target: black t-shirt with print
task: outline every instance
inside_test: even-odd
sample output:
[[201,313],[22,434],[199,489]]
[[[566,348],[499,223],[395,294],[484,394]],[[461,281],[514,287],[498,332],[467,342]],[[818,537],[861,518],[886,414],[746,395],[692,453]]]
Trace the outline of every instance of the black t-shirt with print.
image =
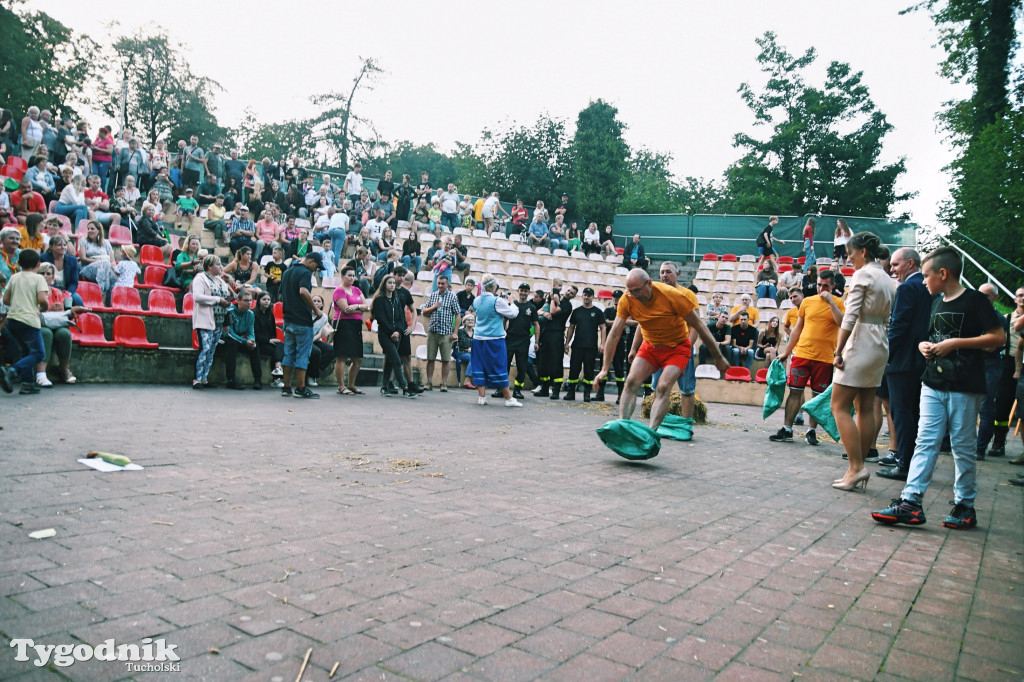
[[605,316],[603,311],[593,306],[589,308],[581,306],[573,310],[568,322],[576,327],[572,341],[572,348],[598,348],[598,327],[605,322]]
[[[942,296],[933,301],[928,340],[934,344],[950,338],[971,338],[981,336],[988,330],[1002,326],[999,316],[986,296],[974,290],[968,289],[952,301],[943,301]],[[928,359],[922,379],[927,386],[939,391],[984,394],[986,390],[984,351],[972,349],[957,349],[943,357]]]
[[537,324],[537,309],[533,302],[529,300],[523,304],[517,301],[512,302],[519,310],[517,317],[510,319],[506,330],[507,343],[511,344],[516,343],[528,342],[533,325]]

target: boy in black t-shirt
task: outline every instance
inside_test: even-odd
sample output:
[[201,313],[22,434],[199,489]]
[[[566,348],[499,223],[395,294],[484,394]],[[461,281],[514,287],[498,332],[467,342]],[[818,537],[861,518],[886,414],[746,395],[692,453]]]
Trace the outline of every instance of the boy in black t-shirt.
[[916,444],[905,486],[900,499],[886,509],[872,512],[872,517],[881,523],[919,525],[925,522],[922,504],[924,493],[930,483],[941,441],[948,429],[955,465],[954,508],[942,524],[949,529],[969,529],[977,524],[974,503],[977,491],[976,470],[976,425],[980,405],[985,393],[984,351],[1001,347],[1006,338],[997,313],[986,295],[960,286],[962,260],[953,248],[943,247],[930,253],[923,261],[922,269],[926,286],[931,294],[943,294],[932,303],[929,337],[918,346],[926,360],[920,403],[920,418]]

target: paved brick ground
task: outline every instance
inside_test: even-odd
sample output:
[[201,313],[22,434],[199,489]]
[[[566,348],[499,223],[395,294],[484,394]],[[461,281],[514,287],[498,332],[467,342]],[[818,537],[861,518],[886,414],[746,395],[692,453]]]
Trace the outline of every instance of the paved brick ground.
[[[981,463],[977,530],[957,533],[940,527],[951,496],[952,460],[943,456],[926,499],[927,526],[913,529],[879,527],[867,514],[899,494],[899,484],[872,478],[866,494],[841,493],[828,486],[843,468],[837,445],[773,444],[765,440],[779,419],[763,424],[756,409],[711,405],[712,426],[698,428],[693,444],[666,442],[658,459],[630,464],[604,448],[593,433],[612,408],[529,399],[526,409],[477,408],[469,392],[431,393],[415,401],[324,394],[317,403],[280,398],[276,393],[195,392],[173,388],[63,387],[36,397],[0,396],[3,506],[0,518],[0,680],[295,680],[306,649],[314,649],[304,680],[325,680],[336,661],[335,680],[558,680],[823,679],[1008,680],[1024,678],[1024,571],[1022,567],[1022,490],[1004,484],[1014,468],[998,460]],[[55,644],[164,637],[182,657],[180,673],[129,675],[120,664],[93,661],[44,670],[16,661],[9,640],[22,637]],[[140,473],[98,474],[74,462],[90,449],[122,451],[147,468]],[[53,527],[56,537],[33,541],[28,532]]]

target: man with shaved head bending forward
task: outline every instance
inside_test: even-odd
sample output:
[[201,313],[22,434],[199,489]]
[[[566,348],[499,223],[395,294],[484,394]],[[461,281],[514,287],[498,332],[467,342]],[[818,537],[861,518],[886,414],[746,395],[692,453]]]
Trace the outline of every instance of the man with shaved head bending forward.
[[667,412],[670,392],[690,360],[691,344],[688,335],[690,326],[697,330],[698,335],[712,352],[715,364],[723,373],[729,365],[707,327],[700,319],[696,308],[689,299],[673,287],[652,280],[644,269],[632,269],[626,279],[627,294],[620,299],[616,317],[604,346],[602,369],[595,379],[595,383],[605,379],[621,334],[629,317],[637,321],[643,333],[644,340],[630,369],[620,406],[620,419],[630,419],[634,411],[638,389],[644,381],[659,369],[663,370],[656,392],[651,412],[651,429],[657,429]]

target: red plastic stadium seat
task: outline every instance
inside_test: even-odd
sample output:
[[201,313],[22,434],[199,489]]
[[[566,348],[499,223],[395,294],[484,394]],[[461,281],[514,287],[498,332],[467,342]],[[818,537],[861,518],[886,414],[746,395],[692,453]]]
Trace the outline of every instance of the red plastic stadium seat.
[[193,311],[194,301],[193,296],[191,292],[185,294],[182,303],[182,314],[191,317]]
[[722,262],[737,262],[737,256],[733,254],[724,254],[721,258]]
[[793,266],[790,264],[780,264],[778,271],[779,274],[791,271],[793,270]]
[[[11,165],[5,165],[0,168],[0,176],[11,178],[18,181],[22,179],[24,175],[24,171]],[[10,159],[13,160],[14,156]]]
[[797,262],[801,265],[805,265],[806,261],[806,257],[802,256],[797,259]]
[[80,280],[78,285],[77,292],[82,299],[84,306],[92,310],[104,312],[110,311],[112,309],[105,305],[103,300],[102,291],[98,284],[84,280]]
[[601,300],[612,300],[614,297],[612,291],[607,289],[600,289],[597,293],[597,298]]
[[728,381],[740,381],[751,382],[751,375],[749,369],[744,367],[730,367],[726,372],[724,378]]
[[7,165],[12,166],[19,169],[24,172],[28,170],[28,161],[18,156],[9,156],[7,160]]
[[146,314],[146,312],[142,307],[141,300],[141,296],[138,290],[130,287],[115,287],[112,292],[111,299],[112,308],[114,312],[136,314]]
[[719,259],[718,255],[713,253],[705,253],[702,260],[707,261],[718,261]]
[[845,277],[852,277],[855,273],[855,268],[849,267],[844,267],[840,269],[841,274]]
[[147,244],[141,247],[140,256],[140,263],[144,266],[154,265],[160,267],[166,266],[161,249],[156,246]]
[[164,278],[167,268],[154,265],[148,265],[145,269],[142,283],[136,286],[141,289],[153,289],[151,290],[161,289],[169,291],[174,291],[175,289],[171,287],[165,287],[163,284]]
[[177,313],[175,297],[173,293],[164,289],[155,289],[150,292],[148,300],[148,313],[164,317],[177,318],[183,319],[192,317],[190,313]]
[[767,382],[768,368],[762,368],[756,371],[755,379],[757,383],[766,384]]
[[113,341],[108,341],[105,337],[103,323],[100,317],[93,313],[82,313],[76,317],[76,321],[79,331],[77,340],[81,346],[108,347],[112,347],[117,344]]
[[281,326],[284,324],[283,311],[283,303],[279,301],[273,304],[273,309],[275,321],[275,325]]
[[71,223],[69,217],[50,212],[46,216],[47,221],[54,219],[58,220],[61,224],[60,232],[69,237],[72,233]]
[[196,329],[193,329],[192,334],[192,346],[194,350],[199,350],[200,346],[198,338],[198,333]]
[[120,346],[134,348],[157,349],[159,344],[147,341],[144,319],[139,317],[128,315],[120,315],[115,318],[113,327],[115,343]]
[[777,261],[781,264],[784,263],[791,264],[794,262],[794,258],[789,256],[779,256]]
[[280,327],[276,327],[276,337],[279,341],[283,343],[285,340],[283,329]]
[[121,246],[132,244],[131,231],[127,226],[121,225],[116,225],[111,227],[109,231],[108,240],[112,244]]
[[90,222],[86,219],[84,220],[79,220],[76,226],[75,236],[79,238],[85,238],[87,235],[88,223]]

